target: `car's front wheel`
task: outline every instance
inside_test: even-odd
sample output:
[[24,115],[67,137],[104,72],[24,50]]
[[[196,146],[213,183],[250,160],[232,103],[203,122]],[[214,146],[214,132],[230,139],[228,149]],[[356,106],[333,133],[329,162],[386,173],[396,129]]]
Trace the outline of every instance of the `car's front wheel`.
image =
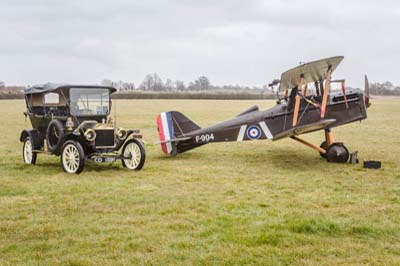
[[146,157],[145,150],[143,144],[139,141],[135,139],[131,139],[126,142],[124,146],[122,152],[123,157],[124,155],[124,159],[122,159],[122,163],[124,167],[129,169],[132,170],[140,170],[144,166],[145,160],[145,155]]
[[32,164],[32,165],[36,163],[37,153],[33,151],[33,145],[32,141],[30,137],[27,137],[24,142],[23,149],[23,159],[26,164]]
[[84,151],[80,143],[75,141],[70,140],[70,141],[65,142],[65,143],[62,148],[61,153],[61,164],[63,169],[66,173],[77,174],[81,173],[84,167],[85,162],[85,158]]

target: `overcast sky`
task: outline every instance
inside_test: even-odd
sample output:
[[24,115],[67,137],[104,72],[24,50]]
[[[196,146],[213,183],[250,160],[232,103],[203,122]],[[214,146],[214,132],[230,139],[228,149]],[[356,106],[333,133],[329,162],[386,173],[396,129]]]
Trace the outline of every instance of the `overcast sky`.
[[163,80],[167,78],[183,80],[187,83],[201,75],[207,76],[213,84],[235,84],[260,86],[280,76],[280,73],[302,62],[344,54],[345,59],[335,74],[336,78],[346,77],[349,85],[361,87],[364,72],[369,75],[370,80],[382,82],[388,80],[400,85],[400,2],[393,0],[341,0],[337,1],[307,0],[298,1],[292,0],[222,0],[218,1],[206,0],[115,0],[111,1],[91,0],[0,0],[0,79],[9,84],[26,85],[47,82],[98,83],[104,78],[115,80],[133,81],[137,86],[147,73],[158,73]]

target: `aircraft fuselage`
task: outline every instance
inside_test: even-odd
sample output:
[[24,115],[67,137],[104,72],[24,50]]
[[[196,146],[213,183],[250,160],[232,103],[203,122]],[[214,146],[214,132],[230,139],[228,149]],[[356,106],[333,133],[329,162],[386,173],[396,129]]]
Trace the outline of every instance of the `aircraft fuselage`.
[[[347,101],[347,108],[343,93],[339,92],[330,94],[328,101],[325,118],[321,121],[321,113],[319,108],[305,101],[301,102],[297,125],[294,128],[292,124],[294,114],[293,105],[290,100],[282,102],[267,110],[259,111],[258,107],[254,107],[234,118],[214,125],[187,133],[183,136],[192,138],[181,142],[178,148],[178,152],[184,152],[188,147],[199,146],[213,142],[242,141],[265,139],[277,140],[292,134],[297,135],[307,133],[325,128],[331,128],[349,123],[366,119],[367,115],[363,92],[357,89],[346,91]],[[318,97],[314,97],[314,101],[318,103]]]

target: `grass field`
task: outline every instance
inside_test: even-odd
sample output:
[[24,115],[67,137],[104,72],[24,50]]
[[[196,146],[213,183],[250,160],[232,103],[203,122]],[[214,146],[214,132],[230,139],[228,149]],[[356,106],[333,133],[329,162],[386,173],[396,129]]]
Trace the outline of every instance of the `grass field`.
[[[161,111],[176,109],[182,111],[201,126],[206,126],[233,116],[252,105],[253,101],[118,100],[118,124],[123,127],[141,129],[147,142],[147,160],[142,172],[131,172],[123,169],[120,162],[113,165],[96,165],[89,162],[81,175],[63,174],[58,157],[39,155],[36,166],[27,166],[22,163],[19,135],[23,128],[30,128],[30,123],[23,118],[24,104],[22,100],[0,101],[0,265],[400,265],[400,99],[374,100],[366,121],[345,126],[334,130],[337,139],[346,143],[350,150],[358,150],[360,158],[383,160],[383,168],[379,170],[366,170],[360,165],[328,164],[315,152],[289,139],[276,142],[265,141],[208,145],[173,158],[164,157],[159,147],[152,144],[158,137],[155,122],[156,115]],[[304,137],[317,144],[321,143],[324,133],[318,132]],[[274,101],[255,101],[262,109],[272,106]]]

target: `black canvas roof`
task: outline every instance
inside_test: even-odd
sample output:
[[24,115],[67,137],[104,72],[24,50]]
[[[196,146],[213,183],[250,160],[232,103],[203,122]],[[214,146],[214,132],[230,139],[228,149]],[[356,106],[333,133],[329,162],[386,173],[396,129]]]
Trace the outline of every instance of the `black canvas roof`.
[[25,94],[30,94],[45,93],[57,90],[57,89],[68,88],[104,88],[109,89],[111,93],[112,93],[116,91],[116,89],[112,87],[103,86],[91,85],[75,85],[67,84],[49,83],[48,83],[40,85],[36,85],[26,88],[24,91]]

